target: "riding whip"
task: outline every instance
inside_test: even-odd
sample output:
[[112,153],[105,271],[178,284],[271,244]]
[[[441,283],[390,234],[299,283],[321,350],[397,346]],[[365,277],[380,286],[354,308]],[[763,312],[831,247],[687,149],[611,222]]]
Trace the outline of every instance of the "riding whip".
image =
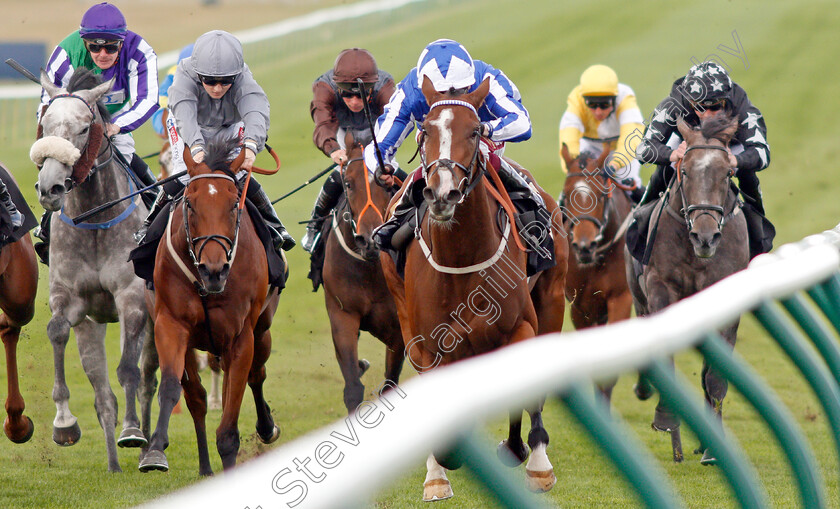
[[272,205],[284,199],[317,180],[324,175],[332,171],[337,165],[337,163],[333,163],[328,167],[314,176],[309,179],[291,191],[271,202]]
[[40,85],[40,81],[35,75],[12,58],[9,58],[5,60],[6,65],[7,64],[27,78],[35,83]]
[[[357,78],[357,81],[360,87],[360,91],[362,95],[364,111],[370,128],[375,152],[380,170],[380,172],[385,172],[385,167],[384,160],[376,139],[372,117],[369,107],[366,89],[361,78]],[[379,182],[378,177],[376,182]]]
[[125,196],[113,201],[104,204],[87,211],[72,219],[74,225],[84,222],[88,218],[121,202],[134,197],[142,193],[179,178],[188,172],[185,170],[161,180],[160,180],[153,184],[135,191]]

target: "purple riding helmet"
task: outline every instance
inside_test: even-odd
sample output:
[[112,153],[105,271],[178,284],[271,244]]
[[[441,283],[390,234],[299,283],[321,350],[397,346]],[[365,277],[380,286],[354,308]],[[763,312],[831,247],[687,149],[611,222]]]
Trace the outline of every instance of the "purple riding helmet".
[[126,21],[120,10],[115,6],[105,2],[90,7],[85,13],[82,18],[80,28],[80,37],[87,39],[101,39],[109,41],[117,40],[121,41],[124,40],[127,32],[126,27]]

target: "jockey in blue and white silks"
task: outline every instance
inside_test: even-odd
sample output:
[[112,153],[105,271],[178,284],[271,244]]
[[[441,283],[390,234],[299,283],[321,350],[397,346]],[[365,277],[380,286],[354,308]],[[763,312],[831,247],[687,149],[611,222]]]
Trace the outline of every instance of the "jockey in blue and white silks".
[[[479,117],[483,124],[483,135],[501,146],[506,141],[516,142],[528,140],[531,136],[531,123],[528,112],[522,104],[519,91],[503,72],[480,60],[473,60],[465,48],[456,42],[448,39],[440,39],[428,45],[421,54],[417,64],[398,85],[383,113],[376,121],[375,129],[377,142],[382,152],[384,163],[397,168],[398,164],[393,159],[397,150],[416,123],[422,123],[430,109],[421,90],[423,77],[428,77],[437,91],[465,89],[470,92],[476,89],[484,79],[490,78],[490,90],[484,103],[478,110]],[[365,164],[372,171],[379,166],[371,143],[365,149]]]
[[[497,171],[504,185],[520,213],[534,221],[545,223],[550,216],[545,210],[545,203],[533,184],[521,173],[502,158],[505,142],[516,142],[528,140],[532,134],[530,117],[522,103],[520,92],[512,81],[501,71],[482,61],[474,60],[462,45],[450,39],[440,39],[429,44],[420,55],[417,64],[398,85],[374,127],[376,140],[381,151],[386,168],[379,169],[373,142],[365,148],[365,163],[370,171],[389,174],[399,167],[394,158],[397,149],[416,124],[421,124],[431,109],[420,88],[427,77],[437,92],[466,93],[476,90],[484,80],[489,80],[489,93],[477,111],[481,124],[482,141],[479,146],[485,157],[491,152],[500,157]],[[400,252],[404,246],[394,246],[391,242],[394,233],[400,228],[415,206],[412,188],[417,179],[410,177],[411,181],[404,189],[400,200],[391,217],[375,231],[374,238],[380,248]],[[539,271],[554,264],[553,257],[534,270]],[[544,224],[544,232],[550,227]]]

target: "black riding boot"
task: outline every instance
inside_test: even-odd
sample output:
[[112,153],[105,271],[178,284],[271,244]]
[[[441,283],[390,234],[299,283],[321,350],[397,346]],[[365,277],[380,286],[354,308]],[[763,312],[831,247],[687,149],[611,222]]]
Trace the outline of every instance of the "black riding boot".
[[296,245],[295,241],[285,228],[277,215],[275,210],[269,198],[263,189],[259,185],[255,185],[256,181],[252,178],[248,190],[248,199],[256,206],[267,225],[271,234],[273,243],[276,250],[282,249],[288,251]]
[[15,229],[21,226],[23,222],[23,216],[17,208],[12,200],[11,196],[4,182],[0,179],[0,203],[9,213],[12,225],[12,229]]
[[[145,188],[157,182],[157,179],[144,160],[135,153],[132,157],[130,164],[131,169],[142,183]],[[141,197],[148,210],[151,209],[157,198],[155,192],[151,190],[142,194]]]
[[772,249],[772,242],[775,235],[775,228],[765,217],[765,212],[763,204],[763,200],[758,178],[754,172],[739,171],[737,175],[741,194],[746,201],[743,210],[747,225],[750,254],[750,259],[760,254],[768,252]]
[[143,243],[150,226],[161,210],[171,199],[166,191],[162,188],[160,188],[154,201],[149,208],[149,211],[140,228],[134,234],[134,238],[138,245]]
[[320,238],[320,232],[324,222],[330,212],[336,205],[343,191],[343,187],[341,181],[341,175],[339,170],[334,170],[326,180],[316,199],[315,205],[311,214],[311,219],[306,227],[306,232],[302,240],[302,248],[306,251],[312,253],[315,249]]
[[647,187],[643,192],[643,194],[638,202],[639,207],[659,199],[660,195],[667,189],[667,185],[673,170],[670,166],[663,166],[659,165],[654,171],[651,176]]
[[393,214],[381,225],[374,230],[373,235],[373,240],[381,250],[396,251],[401,251],[405,245],[410,236],[402,234],[397,242],[393,242],[395,233],[406,223],[410,220],[410,215],[416,208],[413,189],[416,183],[412,181],[407,186],[399,201],[394,209]]
[[33,231],[33,235],[42,241],[34,243],[34,248],[41,262],[49,267],[49,251],[50,233],[52,212],[48,211],[45,211],[42,216],[40,221],[40,225]]
[[627,194],[631,201],[635,204],[639,204],[646,194],[646,190],[645,186],[639,186],[627,192]]

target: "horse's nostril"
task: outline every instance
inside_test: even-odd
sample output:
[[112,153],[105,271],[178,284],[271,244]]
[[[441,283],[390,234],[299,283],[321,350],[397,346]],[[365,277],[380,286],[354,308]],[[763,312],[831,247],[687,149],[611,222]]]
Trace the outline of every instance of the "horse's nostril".
[[364,236],[359,234],[355,234],[354,237],[354,242],[357,248],[362,249],[363,249],[367,246],[367,242]]
[[462,194],[460,191],[456,190],[452,190],[447,193],[447,195],[445,201],[448,203],[456,203],[460,201]]
[[51,195],[60,195],[64,193],[65,187],[61,185],[56,184],[50,188],[49,193]]
[[423,191],[423,196],[425,200],[430,202],[434,200],[434,194],[432,190],[428,187],[426,187]]

